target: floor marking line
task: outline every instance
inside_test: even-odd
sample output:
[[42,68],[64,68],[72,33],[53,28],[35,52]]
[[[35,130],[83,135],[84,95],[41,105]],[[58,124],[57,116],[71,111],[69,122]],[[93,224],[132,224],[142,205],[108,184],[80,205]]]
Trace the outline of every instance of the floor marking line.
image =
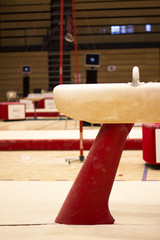
[[148,172],[148,164],[145,164],[144,170],[142,178],[142,181],[146,181]]
[[50,225],[54,225],[57,223],[37,223],[33,224],[35,223],[31,224],[27,223],[29,224],[22,224],[24,223],[20,224],[16,223],[18,224],[0,224],[0,227],[13,227],[18,226],[16,227],[21,226],[39,226]]

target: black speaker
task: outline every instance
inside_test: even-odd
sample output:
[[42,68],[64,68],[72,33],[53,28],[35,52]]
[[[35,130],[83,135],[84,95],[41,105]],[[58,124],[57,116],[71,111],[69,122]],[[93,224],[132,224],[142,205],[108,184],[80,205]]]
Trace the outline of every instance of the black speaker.
[[30,89],[30,77],[27,75],[25,75],[23,79],[23,97],[27,97],[29,93]]
[[93,70],[86,70],[86,83],[89,84],[93,83],[97,83],[97,70],[91,69]]

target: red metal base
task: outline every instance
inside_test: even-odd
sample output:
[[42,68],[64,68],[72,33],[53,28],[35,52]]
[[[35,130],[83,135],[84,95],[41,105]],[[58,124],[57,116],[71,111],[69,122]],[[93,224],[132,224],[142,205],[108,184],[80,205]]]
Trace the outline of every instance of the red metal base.
[[110,213],[108,206],[108,202],[110,194],[116,173],[127,136],[131,129],[134,124],[103,124],[95,140],[87,158],[84,163],[69,193],[55,221],[56,223],[76,225],[106,224],[113,224],[114,220]]

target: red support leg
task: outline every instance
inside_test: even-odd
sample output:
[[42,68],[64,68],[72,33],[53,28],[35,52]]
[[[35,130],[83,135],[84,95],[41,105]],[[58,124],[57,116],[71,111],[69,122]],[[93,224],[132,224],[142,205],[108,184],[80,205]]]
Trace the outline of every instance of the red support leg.
[[134,124],[103,124],[95,140],[87,158],[82,167],[67,197],[55,221],[57,223],[77,225],[106,224],[113,224],[114,220],[109,211],[108,204],[110,194],[114,180],[124,146],[127,136],[131,129]]

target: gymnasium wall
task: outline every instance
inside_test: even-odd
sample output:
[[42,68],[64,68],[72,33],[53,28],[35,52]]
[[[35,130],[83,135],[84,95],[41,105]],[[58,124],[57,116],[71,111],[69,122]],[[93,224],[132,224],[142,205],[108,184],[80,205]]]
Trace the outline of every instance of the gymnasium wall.
[[[97,69],[98,73],[98,79],[97,79],[99,83],[115,83],[126,82],[131,81],[132,77],[132,69],[134,66],[138,66],[140,70],[140,80],[144,82],[155,81],[160,81],[160,52],[159,48],[143,48],[139,49],[118,49],[96,50],[97,51],[89,50],[82,50],[78,52],[78,63],[81,83],[86,83],[86,70],[92,67],[85,67],[85,53],[100,53],[100,67],[96,67],[93,69]],[[75,83],[75,74],[76,70],[75,65],[75,54],[73,50],[71,53],[71,64],[72,80],[71,78],[72,83]]]
[[[98,82],[127,82],[131,80],[131,71],[133,66],[138,65],[140,69],[140,73],[141,81],[160,81],[160,9],[160,0],[139,0],[135,1],[127,0],[122,1],[118,0],[75,0],[76,4],[76,16],[77,30],[78,50],[79,72],[81,76],[81,83],[86,83],[86,70],[90,69],[84,66],[85,53],[100,53],[100,66],[98,69]],[[19,93],[22,93],[22,77],[21,68],[23,64],[32,65],[32,73],[30,78],[31,92],[35,88],[41,88],[47,90],[49,85],[48,68],[48,53],[53,50],[48,46],[48,49],[43,47],[47,39],[51,29],[51,4],[55,4],[55,6],[59,6],[61,0],[1,0],[0,3],[0,93],[0,101],[5,101],[6,91],[15,90]],[[71,70],[71,83],[75,83],[75,62],[74,51],[70,51],[70,55],[71,63],[69,67],[67,64],[67,71]],[[59,36],[59,30],[57,27],[57,39]],[[68,0],[64,0],[64,4],[68,4]],[[53,15],[58,15],[57,10]],[[56,54],[58,55],[59,51],[58,48]],[[55,66],[51,70],[53,73]]]
[[31,67],[30,82],[30,92],[33,92],[34,87],[35,88],[41,88],[45,90],[49,89],[48,88],[48,52],[45,51],[41,52],[28,52],[26,53],[22,52],[18,52],[0,53],[0,101],[6,101],[6,92],[9,91],[15,91],[18,93],[22,94],[23,92],[23,78],[24,74],[22,72],[22,65],[30,65]]
[[23,82],[22,65],[30,65],[32,69],[32,73],[30,75],[30,92],[33,92],[33,88],[41,88],[47,91],[48,87],[48,52],[43,50],[42,48],[46,40],[45,40],[48,33],[48,29],[50,28],[50,0],[6,0],[0,0],[0,47],[2,50],[0,53],[0,101],[6,101],[6,92],[9,91],[14,90],[21,94],[23,93]]
[[[78,55],[80,78],[83,84],[86,80],[86,70],[90,68],[84,67],[85,53],[100,53],[101,56],[100,67],[96,69],[98,70],[98,82],[127,82],[131,80],[131,73],[133,66],[138,65],[140,69],[141,77],[141,81],[147,82],[150,81],[160,81],[160,49],[160,0],[155,0],[151,1],[147,0],[140,0],[136,1],[126,0],[122,1],[116,0],[96,0],[76,0],[76,21],[77,25]],[[75,83],[75,64],[74,51],[71,54],[71,63],[72,83]]]
[[160,0],[152,0],[154,1],[147,0],[143,1],[143,0],[134,1],[128,0],[121,1],[115,0],[116,1],[104,0],[106,1],[87,0],[79,1],[81,0],[76,0],[76,10],[77,26],[78,44],[89,44],[95,47],[95,44],[101,43],[102,46],[106,44],[123,43],[129,44],[130,43],[155,43],[160,41]]
[[0,47],[26,46],[29,45],[31,46],[36,45],[43,45],[44,38],[47,34],[47,32],[50,27],[50,0],[26,0],[20,1],[22,0],[1,0],[0,11]]

